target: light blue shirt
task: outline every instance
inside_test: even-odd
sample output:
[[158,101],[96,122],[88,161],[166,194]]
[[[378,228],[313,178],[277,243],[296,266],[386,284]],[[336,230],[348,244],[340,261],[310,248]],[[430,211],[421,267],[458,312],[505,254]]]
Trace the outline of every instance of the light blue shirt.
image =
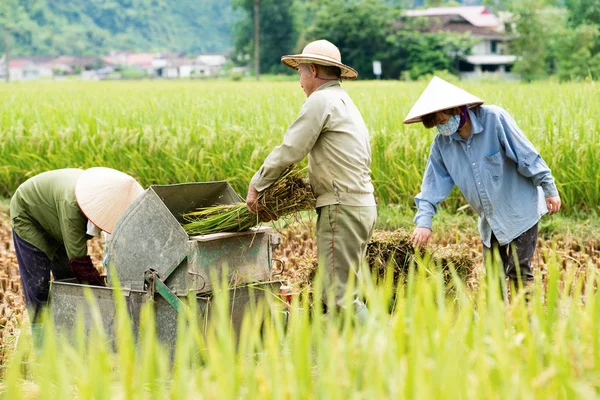
[[455,185],[459,188],[470,205],[479,214],[479,232],[485,245],[490,248],[492,231],[501,245],[506,245],[536,224],[547,211],[545,197],[557,196],[558,192],[549,168],[532,144],[523,134],[507,111],[497,106],[480,106],[476,111],[468,110],[472,126],[470,137],[466,141],[456,133],[450,136],[437,135],[432,143],[420,193],[414,198],[418,209],[414,221],[418,227],[432,228],[432,219],[436,212],[439,204],[448,196]]

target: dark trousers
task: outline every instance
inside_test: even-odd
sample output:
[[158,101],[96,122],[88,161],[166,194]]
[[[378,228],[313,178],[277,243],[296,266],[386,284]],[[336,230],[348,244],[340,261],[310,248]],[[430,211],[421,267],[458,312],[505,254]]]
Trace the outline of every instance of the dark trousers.
[[[500,245],[492,232],[491,242],[492,248],[489,248],[484,245],[484,258],[487,260],[488,255],[492,257],[492,265],[496,265],[501,262],[505,274],[517,288],[519,279],[520,279],[523,285],[534,280],[530,261],[533,256],[537,246],[538,228],[537,222],[534,226],[506,245]],[[500,260],[495,259],[495,252],[491,250],[496,248],[500,256]]]
[[51,271],[55,279],[63,279],[74,278],[68,263],[68,259],[64,247],[58,250],[53,260],[52,260],[42,251],[19,237],[13,229],[13,237],[14,243],[26,305],[30,314],[31,323],[37,322],[41,308],[47,303],[50,283],[50,273]]

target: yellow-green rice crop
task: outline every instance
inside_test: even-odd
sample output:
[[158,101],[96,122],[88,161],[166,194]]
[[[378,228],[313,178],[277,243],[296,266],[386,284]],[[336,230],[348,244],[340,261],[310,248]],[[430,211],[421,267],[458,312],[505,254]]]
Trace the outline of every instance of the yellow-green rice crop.
[[468,293],[455,275],[453,295],[446,294],[441,274],[421,268],[410,272],[406,285],[394,287],[390,279],[376,287],[366,282],[365,289],[371,315],[364,324],[356,324],[348,311],[336,316],[324,315],[317,310],[309,318],[308,303],[293,305],[287,331],[276,314],[276,303],[247,312],[237,346],[229,324],[227,298],[221,295],[214,299],[213,322],[205,335],[194,328],[181,329],[188,324],[195,327],[197,315],[190,311],[182,320],[172,369],[167,354],[157,342],[151,313],[146,310],[141,322],[138,347],[134,346],[124,305],[120,303],[117,320],[117,351],[113,351],[102,332],[94,331],[88,340],[72,346],[53,336],[49,325],[44,347],[39,357],[26,363],[27,345],[22,342],[8,366],[2,388],[5,398],[34,397],[44,399],[74,398],[89,399],[136,398],[281,399],[554,399],[595,398],[600,394],[600,293],[592,289],[600,279],[594,267],[590,269],[586,278],[570,269],[559,286],[559,263],[552,262],[544,285],[538,277],[530,305],[526,306],[522,296],[514,296],[511,305],[505,305],[498,293],[498,285],[481,282],[477,293]]
[[[240,194],[244,195],[250,179],[270,150],[280,142],[285,130],[296,116],[305,97],[298,83],[192,82],[141,81],[137,82],[70,82],[16,83],[0,87],[0,193],[8,197],[27,177],[46,170],[67,167],[107,166],[122,170],[139,178],[143,185],[227,179]],[[567,212],[598,210],[600,203],[600,86],[593,82],[565,84],[543,82],[531,84],[461,82],[460,86],[493,104],[506,108],[538,149],[553,171]],[[420,125],[403,125],[402,121],[428,82],[344,82],[344,86],[357,104],[370,130],[373,155],[373,178],[379,203],[413,204],[412,198],[418,191],[434,130],[427,131]],[[454,192],[444,205],[453,210],[465,204],[458,192]]]

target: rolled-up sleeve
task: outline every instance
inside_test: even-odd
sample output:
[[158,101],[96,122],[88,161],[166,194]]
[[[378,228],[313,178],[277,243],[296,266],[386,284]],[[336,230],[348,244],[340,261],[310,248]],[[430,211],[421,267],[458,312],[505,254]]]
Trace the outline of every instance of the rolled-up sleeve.
[[498,132],[500,141],[504,147],[505,152],[507,157],[517,163],[517,169],[520,174],[531,179],[536,186],[541,186],[546,197],[558,196],[558,192],[550,169],[539,153],[518,127],[515,121],[506,111],[502,110],[499,116]]
[[447,170],[445,166],[436,142],[434,141],[430,149],[430,153],[422,182],[421,191],[415,198],[417,210],[414,221],[417,226],[432,229],[432,221],[433,217],[437,211],[438,205],[441,202],[449,195],[454,186],[454,182]]
[[305,101],[297,118],[288,129],[284,136],[282,144],[278,146],[268,155],[260,169],[256,172],[250,183],[260,192],[266,189],[277,180],[282,172],[288,167],[302,160],[310,152],[321,133],[325,128],[329,119],[330,113],[330,108],[326,99],[315,93]]

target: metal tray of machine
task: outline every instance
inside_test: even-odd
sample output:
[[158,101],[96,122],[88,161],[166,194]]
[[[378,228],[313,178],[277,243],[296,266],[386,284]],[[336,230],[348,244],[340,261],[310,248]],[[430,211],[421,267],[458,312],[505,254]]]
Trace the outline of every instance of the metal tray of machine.
[[269,228],[257,228],[245,232],[221,233],[189,237],[182,227],[183,214],[201,207],[238,203],[242,200],[226,181],[169,185],[153,185],[132,203],[117,223],[107,246],[107,255],[109,268],[107,276],[108,288],[103,288],[76,284],[69,281],[53,281],[50,293],[50,310],[57,328],[64,331],[72,330],[77,309],[83,313],[85,323],[88,328],[91,324],[93,311],[84,296],[84,287],[90,290],[101,311],[103,327],[112,338],[115,310],[113,285],[117,278],[124,294],[135,332],[137,332],[141,305],[150,300],[154,303],[158,338],[166,344],[173,345],[176,336],[177,314],[173,310],[180,310],[187,305],[187,297],[191,292],[198,300],[199,308],[204,320],[210,309],[209,303],[216,284],[226,279],[234,305],[231,317],[235,327],[240,323],[246,305],[250,302],[277,292],[275,285],[279,283],[273,273],[273,251],[280,241],[280,237]]

